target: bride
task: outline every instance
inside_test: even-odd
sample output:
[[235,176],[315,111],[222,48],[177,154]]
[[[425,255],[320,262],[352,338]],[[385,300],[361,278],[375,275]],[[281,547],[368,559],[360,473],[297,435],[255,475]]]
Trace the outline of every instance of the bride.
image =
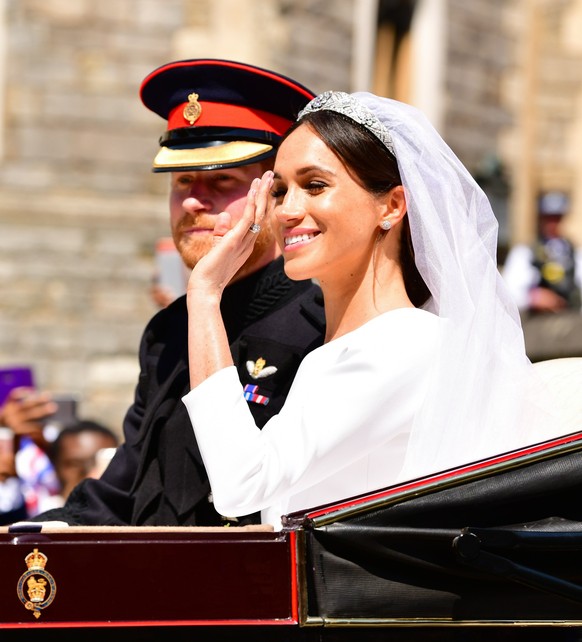
[[[217,510],[230,517],[262,510],[262,521],[279,527],[281,515],[375,490],[394,483],[490,456],[552,436],[552,417],[525,352],[518,312],[498,273],[495,256],[497,223],[485,195],[421,112],[408,105],[366,93],[325,92],[307,105],[279,148],[274,169],[252,184],[243,218],[233,227],[226,212],[217,218],[213,250],[195,266],[188,285],[188,309],[197,312],[189,327],[191,391],[184,399],[208,473]],[[304,358],[283,409],[260,430],[255,425],[232,362],[219,308],[222,290],[250,254],[260,226],[271,226],[284,255],[286,273],[293,279],[315,278],[323,290],[327,325],[325,344]]]

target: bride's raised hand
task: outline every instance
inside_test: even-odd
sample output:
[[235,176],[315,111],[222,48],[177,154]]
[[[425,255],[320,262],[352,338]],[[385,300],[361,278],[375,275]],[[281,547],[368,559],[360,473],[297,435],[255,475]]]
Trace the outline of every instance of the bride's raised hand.
[[215,293],[221,295],[222,291],[250,256],[259,231],[266,218],[270,198],[269,194],[273,183],[273,172],[269,170],[260,178],[254,179],[250,186],[244,211],[239,221],[233,225],[230,214],[224,211],[218,215],[213,232],[213,248],[197,264],[193,270],[189,280],[188,292],[197,291],[203,291],[207,294]]

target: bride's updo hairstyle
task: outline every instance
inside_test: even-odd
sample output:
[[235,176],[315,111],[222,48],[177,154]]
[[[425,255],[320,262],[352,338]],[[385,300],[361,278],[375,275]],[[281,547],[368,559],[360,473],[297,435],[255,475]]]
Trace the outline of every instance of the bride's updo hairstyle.
[[[379,196],[385,195],[394,187],[402,184],[396,158],[368,129],[342,114],[333,111],[326,110],[307,113],[289,129],[284,138],[286,138],[301,125],[308,125],[338,158],[355,181],[372,194]],[[406,215],[402,221],[399,258],[407,293],[414,306],[420,307],[430,298],[430,292],[416,267],[408,217]]]

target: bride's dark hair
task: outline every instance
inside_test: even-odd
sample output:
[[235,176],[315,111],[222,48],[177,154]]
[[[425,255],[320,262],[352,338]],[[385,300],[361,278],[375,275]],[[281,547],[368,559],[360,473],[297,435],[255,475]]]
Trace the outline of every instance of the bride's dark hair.
[[[386,194],[394,187],[402,183],[396,159],[380,141],[363,126],[343,115],[330,110],[323,110],[306,114],[302,119],[294,124],[286,134],[285,138],[298,127],[304,124],[309,125],[320,139],[333,151],[353,178],[365,189],[378,196]],[[400,241],[400,262],[407,294],[414,306],[420,307],[430,298],[430,292],[416,266],[408,216],[402,219],[402,231]]]

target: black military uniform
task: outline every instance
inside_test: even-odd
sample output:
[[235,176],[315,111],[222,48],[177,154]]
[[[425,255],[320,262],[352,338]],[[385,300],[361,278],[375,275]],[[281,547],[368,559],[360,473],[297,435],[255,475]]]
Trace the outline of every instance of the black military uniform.
[[[74,489],[64,508],[49,511],[41,516],[43,520],[58,519],[74,524],[189,525],[217,525],[225,523],[226,517],[217,514],[209,498],[210,488],[188,415],[180,398],[189,391],[187,344],[187,312],[184,296],[154,317],[145,330],[140,349],[141,370],[134,403],[128,411],[124,424],[125,443],[120,447],[101,479],[84,481]],[[234,360],[255,420],[260,427],[281,408],[300,362],[307,353],[322,343],[324,327],[322,299],[318,288],[308,281],[294,282],[285,277],[281,258],[257,273],[225,289],[222,310]],[[257,516],[241,522],[259,521]]]
[[[208,479],[182,398],[189,390],[187,323],[186,301],[184,296],[159,313],[148,323],[140,347],[140,375],[134,402],[124,420],[124,441],[100,480],[85,480],[73,490],[64,507],[36,516],[36,520],[62,520],[72,524],[137,525],[210,525],[258,521],[258,515],[236,520],[217,514],[213,507]],[[173,62],[154,71],[142,82],[141,99],[147,107],[168,121],[168,129],[160,139],[161,147],[153,163],[154,172],[215,170],[256,163],[273,156],[284,133],[314,94],[295,81],[265,69],[231,61],[202,59]],[[224,289],[221,307],[233,357],[252,413],[259,428],[281,409],[302,357],[324,342],[324,316],[320,289],[309,281],[293,282],[284,275],[282,258]]]

